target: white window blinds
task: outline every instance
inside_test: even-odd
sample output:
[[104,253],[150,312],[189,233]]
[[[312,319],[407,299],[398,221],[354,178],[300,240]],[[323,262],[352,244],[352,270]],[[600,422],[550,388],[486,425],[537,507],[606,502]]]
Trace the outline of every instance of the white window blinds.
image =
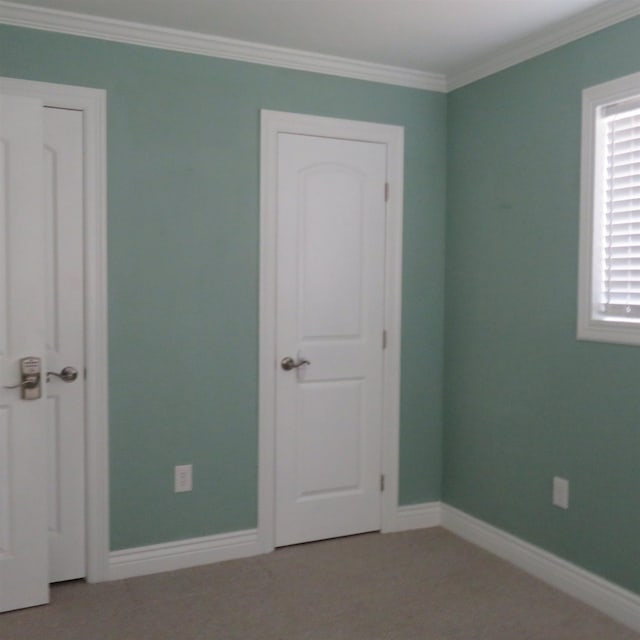
[[604,140],[602,159],[604,163],[604,182],[602,196],[603,211],[601,217],[602,259],[600,297],[600,310],[603,316],[640,322],[640,99],[603,107],[601,112]]

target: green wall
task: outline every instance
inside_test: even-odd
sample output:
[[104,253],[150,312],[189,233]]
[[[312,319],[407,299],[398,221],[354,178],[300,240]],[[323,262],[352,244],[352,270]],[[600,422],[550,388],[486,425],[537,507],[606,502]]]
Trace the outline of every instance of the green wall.
[[[637,562],[640,510],[635,508],[640,490],[640,349],[579,341],[575,337],[577,273],[581,89],[640,70],[640,19],[633,19],[467,86],[448,95],[16,28],[0,26],[0,75],[102,88],[108,91],[110,414],[112,548],[118,549],[256,526],[257,433],[259,109],[266,108],[396,124],[406,127],[400,504],[411,504],[440,499],[639,593],[640,567]],[[551,479],[558,474],[571,481],[571,508],[566,512],[550,506]],[[172,492],[172,466],[193,462],[195,491],[177,495]],[[446,429],[442,443],[442,397]]]
[[[640,19],[630,20],[453,92],[448,97],[448,165],[446,255],[444,501],[640,593],[638,553],[640,534],[640,348],[576,341],[581,89],[640,70]],[[571,507],[567,512],[551,507],[551,484],[553,475],[565,476],[571,483]]]
[[[400,504],[440,499],[443,316],[446,96],[435,93],[0,25],[0,75],[107,89],[108,95],[108,135],[111,547],[117,549],[256,527],[257,443],[259,109],[272,109],[393,124],[405,126],[405,189]],[[194,492],[173,494],[172,466],[194,463]]]

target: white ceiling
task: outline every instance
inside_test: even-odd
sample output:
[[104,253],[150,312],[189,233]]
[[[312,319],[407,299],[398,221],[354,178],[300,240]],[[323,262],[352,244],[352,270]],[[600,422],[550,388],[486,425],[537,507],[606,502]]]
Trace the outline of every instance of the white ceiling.
[[589,19],[600,20],[610,12],[624,12],[623,17],[640,12],[640,0],[37,0],[19,1],[13,5],[29,5],[258,43],[442,75],[450,78],[463,74],[469,69],[554,30],[570,30],[572,23],[588,25]]

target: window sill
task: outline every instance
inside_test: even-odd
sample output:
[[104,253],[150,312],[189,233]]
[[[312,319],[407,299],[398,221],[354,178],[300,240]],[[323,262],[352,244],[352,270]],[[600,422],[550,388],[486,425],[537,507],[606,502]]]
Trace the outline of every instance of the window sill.
[[578,322],[577,339],[580,340],[619,344],[640,346],[640,324],[614,321],[608,321],[591,319],[585,322]]

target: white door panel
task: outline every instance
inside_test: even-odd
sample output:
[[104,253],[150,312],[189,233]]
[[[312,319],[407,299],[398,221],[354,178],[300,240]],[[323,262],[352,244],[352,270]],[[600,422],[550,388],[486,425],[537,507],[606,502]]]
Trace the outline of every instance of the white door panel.
[[0,390],[0,612],[48,602],[48,576],[46,523],[47,513],[45,477],[46,461],[45,400],[21,400],[20,389],[4,389],[19,380],[18,360],[28,355],[45,359],[44,221],[43,214],[43,142],[42,103],[35,99],[0,94],[0,381],[3,386]]
[[[84,364],[83,253],[83,112],[66,109],[44,108],[45,164],[45,204],[47,260],[46,370],[57,372],[69,364],[82,372]],[[70,384],[52,375],[47,386],[48,446],[48,492],[49,574],[51,582],[85,577],[84,446],[84,376],[80,375]]]
[[48,583],[85,576],[84,453],[84,402],[83,375],[69,385],[54,377],[47,383],[46,371],[58,372],[67,364],[84,371],[83,180],[83,113],[69,110],[44,108],[39,100],[1,95],[0,108],[0,378],[3,386],[14,384],[19,380],[18,361],[24,355],[42,358],[41,400],[21,400],[20,389],[0,389],[0,611],[42,604],[48,601]]
[[379,529],[381,520],[380,497],[382,387],[382,340],[384,301],[385,206],[386,148],[383,144],[279,133],[278,140],[277,354],[311,361],[294,371],[279,370],[276,397],[276,546]]
[[302,385],[300,390],[299,441],[300,459],[297,494],[300,499],[358,491],[362,483],[362,445],[358,427],[362,421],[362,380],[357,380],[320,382],[310,385]]
[[361,200],[364,176],[347,166],[328,162],[305,170],[298,175],[299,187],[303,192],[295,195],[304,201],[304,208],[300,211],[298,244],[300,251],[298,269],[300,274],[298,302],[301,306],[300,339],[352,337],[359,336],[361,331],[362,242],[363,213]]

